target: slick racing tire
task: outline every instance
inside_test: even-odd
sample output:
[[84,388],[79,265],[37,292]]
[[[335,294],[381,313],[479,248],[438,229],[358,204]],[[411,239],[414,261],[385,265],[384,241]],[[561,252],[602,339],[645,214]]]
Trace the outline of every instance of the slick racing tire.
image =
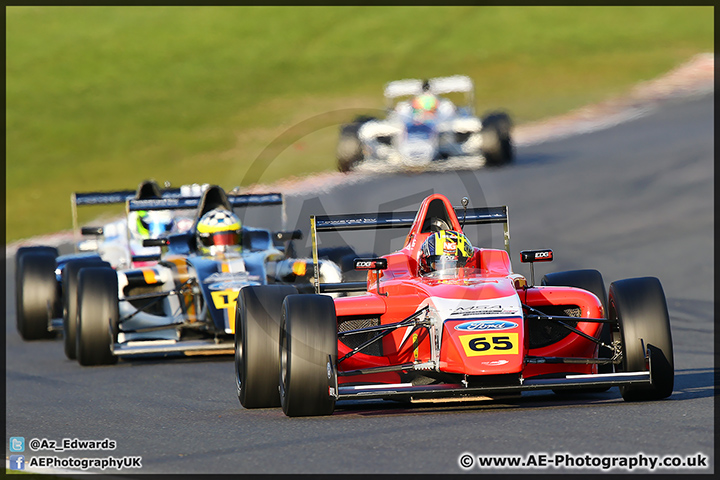
[[62,277],[62,287],[63,309],[62,313],[63,325],[64,347],[65,354],[68,359],[72,360],[76,360],[76,346],[77,316],[78,294],[77,296],[78,274],[82,268],[93,266],[103,266],[110,267],[110,263],[102,261],[100,257],[94,257],[87,259],[81,259],[68,261],[63,268]]
[[264,285],[262,286],[248,286],[241,289],[238,296],[235,323],[235,373],[238,398],[244,408],[264,408],[281,406],[278,388],[280,318],[283,301],[286,296],[297,294],[296,287],[284,285]]
[[487,114],[482,120],[482,128],[480,133],[482,140],[482,145],[481,149],[488,165],[497,166],[508,164],[514,159],[514,153],[510,133],[512,127],[512,123],[509,116],[505,113],[501,112]]
[[345,124],[341,125],[340,132],[336,149],[336,157],[338,161],[338,168],[340,172],[350,172],[357,164],[363,160],[362,146],[358,134],[360,127],[366,122],[374,119],[373,117],[363,116],[358,116],[353,123]]
[[118,284],[116,271],[111,268],[103,267],[86,267],[81,270],[78,277],[78,287],[77,340],[76,353],[78,362],[83,366],[104,365],[117,363],[117,358],[113,353],[113,345],[117,342],[119,317],[118,298]]
[[[599,271],[591,269],[584,269],[580,270],[575,270],[551,273],[544,275],[541,281],[541,285],[546,286],[566,286],[578,288],[591,292],[599,299],[602,305],[605,318],[607,318],[607,295],[603,278]],[[599,387],[601,388],[569,389],[558,389],[553,391],[558,394],[593,393],[598,393],[607,391],[610,387]],[[607,345],[612,345],[612,326],[604,323],[601,327],[600,340]],[[599,358],[612,358],[612,351],[604,347],[600,346],[598,352]],[[598,365],[598,373],[612,373],[614,369],[612,364]]]
[[649,365],[651,373],[651,384],[620,386],[620,392],[625,401],[659,400],[671,396],[674,386],[674,363],[671,331],[666,301],[663,289],[659,280],[653,276],[620,280],[612,283],[609,290],[608,317],[618,323],[623,352],[623,358],[619,370],[626,372],[646,371],[646,350],[649,354]]
[[46,246],[31,246],[27,247],[20,247],[17,251],[15,256],[18,263],[20,257],[27,253],[44,253],[49,254],[56,258],[59,256],[59,252],[56,247]]
[[55,337],[55,333],[49,330],[49,322],[59,311],[59,297],[57,280],[55,275],[57,250],[50,247],[27,247],[18,251],[16,259],[16,317],[17,329],[24,340],[35,340]]
[[334,411],[337,380],[337,323],[333,298],[323,295],[292,295],[285,298],[283,305],[280,332],[280,396],[283,412],[289,417],[329,415]]
[[574,270],[550,273],[543,276],[541,280],[541,285],[546,286],[566,286],[578,288],[589,291],[599,298],[603,307],[603,310],[607,316],[607,295],[603,278],[599,271],[591,269],[584,269],[580,270]]
[[355,124],[342,125],[336,149],[336,155],[338,162],[338,168],[340,172],[348,172],[352,170],[356,164],[362,160],[362,149],[358,134],[359,125]]
[[[589,291],[599,298],[602,305],[605,318],[607,318],[607,293],[602,275],[599,271],[591,269],[584,269],[580,270],[575,270],[551,273],[544,275],[541,281],[541,285],[556,286],[566,286],[578,288]],[[612,326],[609,324],[603,324],[600,336],[600,340],[607,345],[612,344]],[[606,348],[600,347],[598,355],[602,358],[612,358],[612,352]],[[611,364],[599,366],[599,373],[612,373],[613,369]]]

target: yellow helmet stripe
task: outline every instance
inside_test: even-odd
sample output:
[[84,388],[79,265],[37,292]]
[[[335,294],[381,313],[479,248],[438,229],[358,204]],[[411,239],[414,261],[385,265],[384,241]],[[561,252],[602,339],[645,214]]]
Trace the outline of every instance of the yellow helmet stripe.
[[444,243],[446,235],[444,230],[440,230],[437,235],[435,245],[435,255],[443,255],[444,253]]
[[240,229],[240,226],[238,222],[228,225],[220,225],[210,226],[199,223],[197,227],[197,231],[201,233],[215,233],[227,231],[235,231]]
[[463,235],[459,234],[458,236],[458,240],[457,245],[458,254],[462,254],[462,256],[468,256],[467,245],[467,243]]
[[470,257],[471,253],[470,244],[465,235],[459,232],[452,231],[453,235],[448,235],[446,230],[437,231],[435,238],[436,240],[434,250],[435,255],[444,255],[444,244],[446,239],[451,239],[451,241],[455,242],[457,247],[457,253],[459,256]]

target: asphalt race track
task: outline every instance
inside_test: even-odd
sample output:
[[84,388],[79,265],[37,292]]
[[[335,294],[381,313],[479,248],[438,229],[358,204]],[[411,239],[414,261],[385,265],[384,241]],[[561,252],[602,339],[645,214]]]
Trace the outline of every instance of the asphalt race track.
[[[556,261],[536,267],[536,282],[547,272],[578,268],[596,268],[603,273],[607,288],[613,280],[638,276],[657,276],[664,286],[671,317],[676,373],[674,394],[667,400],[644,403],[624,403],[616,387],[604,393],[564,396],[542,391],[511,399],[465,403],[406,404],[380,401],[340,403],[332,417],[289,419],[278,409],[246,410],[237,402],[232,357],[205,357],[120,361],[116,366],[84,368],[64,357],[61,340],[24,343],[16,332],[12,259],[8,259],[6,317],[6,434],[27,439],[115,439],[118,448],[110,452],[25,452],[26,461],[39,454],[67,457],[142,456],[142,469],[123,473],[462,473],[459,456],[544,454],[654,456],[703,454],[707,457],[708,469],[656,469],[656,473],[714,472],[713,361],[714,328],[713,211],[713,95],[661,105],[643,117],[600,131],[517,149],[517,162],[508,168],[446,173],[378,176],[318,195],[289,198],[288,226],[308,229],[308,214],[414,210],[427,193],[444,193],[458,206],[463,195],[470,197],[470,207],[508,204],[514,270],[529,277],[529,268],[518,261],[520,249],[553,248]],[[383,252],[400,246],[404,231],[335,238],[358,246],[358,250]],[[601,473],[602,469],[481,469],[475,464],[468,472]],[[494,230],[492,238],[474,227],[468,231],[473,243],[502,248],[500,233]],[[308,240],[302,240],[297,249],[307,252]]]

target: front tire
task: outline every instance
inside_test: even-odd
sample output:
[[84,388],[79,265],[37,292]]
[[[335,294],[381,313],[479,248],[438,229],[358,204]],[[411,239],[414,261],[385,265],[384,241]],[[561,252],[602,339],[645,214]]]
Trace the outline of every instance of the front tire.
[[55,332],[49,331],[49,320],[57,313],[59,301],[57,278],[55,274],[56,264],[56,250],[51,247],[31,247],[27,249],[22,249],[17,253],[16,262],[16,322],[18,331],[24,340],[35,340],[55,337]]
[[78,277],[78,303],[77,344],[76,351],[78,362],[85,366],[115,364],[118,358],[113,354],[113,345],[117,342],[119,314],[118,301],[118,288],[117,273],[112,268],[102,267],[86,267],[81,270]]
[[674,364],[672,340],[668,311],[664,292],[659,280],[654,277],[643,277],[617,281],[612,283],[609,290],[609,318],[618,322],[623,350],[623,359],[619,370],[627,372],[646,371],[646,350],[650,356],[651,385],[635,385],[621,386],[620,390],[624,400],[631,401],[657,400],[671,396],[674,385]]
[[341,125],[336,151],[336,156],[338,163],[338,171],[345,173],[351,171],[363,158],[362,146],[358,134],[360,128],[363,122],[356,122],[348,124]]
[[77,357],[76,350],[76,343],[78,299],[78,274],[82,268],[93,266],[101,266],[110,267],[109,263],[103,261],[98,257],[91,259],[70,260],[63,268],[62,279],[63,311],[62,313],[63,323],[64,349],[67,358],[74,361]]
[[320,295],[291,295],[286,298],[283,304],[280,332],[280,396],[283,412],[289,417],[328,415],[332,414],[335,404],[335,388],[337,381],[337,322],[334,303],[331,297]]
[[261,286],[248,286],[241,289],[238,295],[235,324],[235,369],[238,398],[244,408],[267,408],[280,406],[277,376],[279,366],[278,345],[282,304],[286,296],[297,294],[297,289],[291,286],[281,285],[265,285]]

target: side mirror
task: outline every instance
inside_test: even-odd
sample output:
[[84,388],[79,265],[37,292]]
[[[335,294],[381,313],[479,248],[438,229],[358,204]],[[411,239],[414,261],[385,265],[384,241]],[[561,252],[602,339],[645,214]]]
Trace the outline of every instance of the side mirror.
[[297,230],[291,231],[279,231],[274,233],[275,241],[282,242],[290,240],[298,240],[303,238],[302,230]]
[[534,262],[549,262],[553,260],[553,253],[551,249],[542,249],[540,250],[525,250],[520,252],[521,256],[521,263],[530,263],[531,275],[531,280],[530,287],[534,286]]
[[103,234],[103,227],[97,227],[87,226],[81,228],[81,234],[84,236],[102,236]]
[[387,259],[383,258],[370,259],[366,258],[355,258],[353,261],[353,266],[355,270],[384,270],[388,268]]
[[553,260],[553,253],[551,249],[543,249],[539,250],[529,250],[521,251],[521,263],[548,262]]
[[376,287],[378,295],[387,295],[387,292],[380,292],[380,271],[388,268],[388,263],[386,258],[355,258],[353,261],[353,266],[355,270],[376,270]]
[[160,254],[157,254],[153,255],[133,255],[131,259],[132,263],[139,262],[146,262],[157,261],[161,259],[161,255]]
[[144,239],[142,243],[144,247],[163,247],[169,245],[169,239],[165,238],[158,238],[154,239]]

